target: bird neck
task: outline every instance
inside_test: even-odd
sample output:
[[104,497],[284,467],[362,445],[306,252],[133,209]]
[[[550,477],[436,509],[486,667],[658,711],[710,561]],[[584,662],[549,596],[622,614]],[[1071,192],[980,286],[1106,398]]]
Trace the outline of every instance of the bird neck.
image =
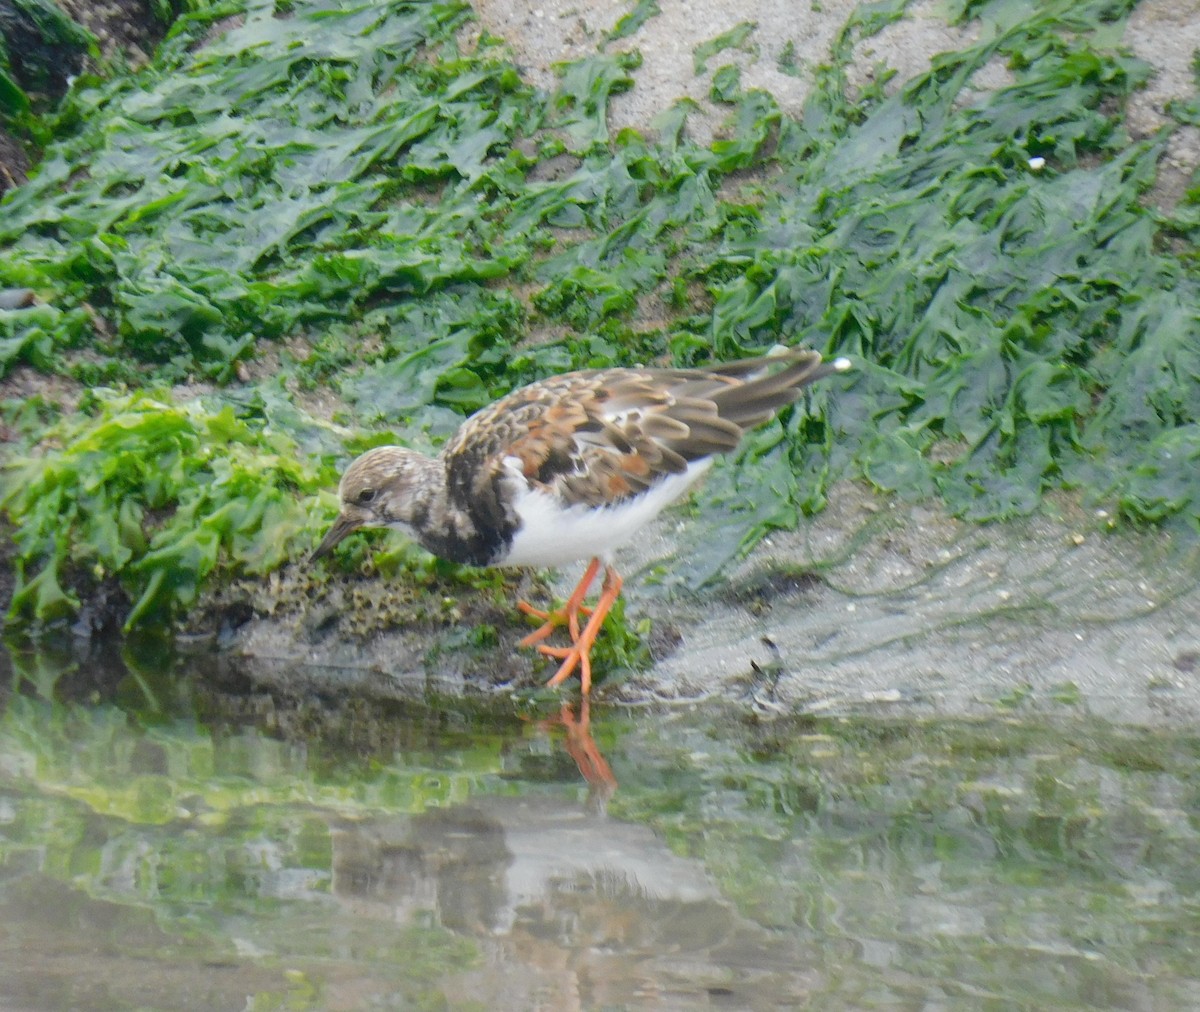
[[444,462],[440,459],[430,460],[430,480],[421,482],[410,501],[408,515],[400,519],[410,530],[422,547],[436,556],[458,563],[479,566],[491,565],[504,553],[511,538],[510,524],[496,521],[496,505],[489,495],[465,494],[449,480]]

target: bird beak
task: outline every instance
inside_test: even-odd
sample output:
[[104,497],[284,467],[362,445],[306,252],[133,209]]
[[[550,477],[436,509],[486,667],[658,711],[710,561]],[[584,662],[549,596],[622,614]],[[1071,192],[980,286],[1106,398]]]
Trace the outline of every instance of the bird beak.
[[362,526],[360,521],[342,512],[331,526],[320,544],[310,557],[309,562],[314,562],[327,554],[339,543],[350,534]]

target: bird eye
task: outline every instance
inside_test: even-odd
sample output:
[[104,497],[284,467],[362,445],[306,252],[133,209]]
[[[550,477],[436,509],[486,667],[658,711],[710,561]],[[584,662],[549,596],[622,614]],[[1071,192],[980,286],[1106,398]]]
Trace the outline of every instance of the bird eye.
[[356,502],[361,505],[367,505],[375,498],[376,490],[372,488],[364,488],[356,495]]

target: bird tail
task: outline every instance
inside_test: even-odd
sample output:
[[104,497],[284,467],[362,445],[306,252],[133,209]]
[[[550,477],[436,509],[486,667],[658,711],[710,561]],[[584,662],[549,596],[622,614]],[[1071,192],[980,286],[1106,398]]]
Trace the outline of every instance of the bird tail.
[[728,384],[710,395],[720,417],[746,429],[765,422],[779,410],[797,400],[806,386],[825,377],[851,369],[851,361],[843,356],[825,363],[819,352],[805,349],[788,349],[780,352],[714,366],[708,372],[741,381]]

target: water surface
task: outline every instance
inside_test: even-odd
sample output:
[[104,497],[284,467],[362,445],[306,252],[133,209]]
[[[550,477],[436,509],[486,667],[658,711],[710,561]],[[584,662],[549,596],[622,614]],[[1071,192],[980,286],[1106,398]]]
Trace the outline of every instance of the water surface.
[[0,695],[0,1007],[28,1009],[691,1008],[1180,1008],[1200,1006],[1200,844],[1197,819],[1200,737],[1190,732],[1119,727],[1083,716],[1022,715],[1000,706],[992,718],[912,720],[869,716],[773,719],[721,706],[629,710],[593,705],[586,727],[579,710],[545,698],[383,700],[263,689],[227,665],[129,649],[123,657],[10,656]]

